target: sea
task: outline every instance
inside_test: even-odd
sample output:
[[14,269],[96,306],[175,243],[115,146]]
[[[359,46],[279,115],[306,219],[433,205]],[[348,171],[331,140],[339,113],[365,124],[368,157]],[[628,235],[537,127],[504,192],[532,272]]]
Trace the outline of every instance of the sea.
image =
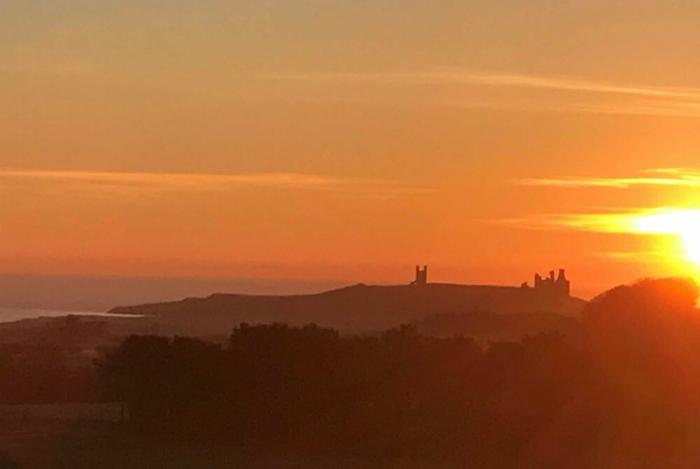
[[62,317],[72,315],[78,316],[107,317],[111,317],[115,318],[122,317],[127,317],[131,318],[140,316],[132,315],[113,314],[102,312],[70,311],[63,311],[40,309],[26,309],[4,308],[0,308],[0,323],[4,323],[17,321],[25,319],[30,319],[42,317]]

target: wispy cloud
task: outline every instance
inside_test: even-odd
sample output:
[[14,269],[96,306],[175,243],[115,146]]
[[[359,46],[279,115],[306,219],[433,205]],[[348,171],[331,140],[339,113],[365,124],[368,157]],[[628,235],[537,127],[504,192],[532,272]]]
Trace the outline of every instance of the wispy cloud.
[[531,215],[523,218],[503,220],[500,222],[528,229],[565,229],[591,232],[648,235],[668,235],[679,236],[690,239],[696,239],[700,231],[700,209],[690,208],[664,207],[632,209],[605,212]]
[[537,230],[542,229],[548,230],[555,229],[569,229],[579,231],[599,232],[608,233],[627,233],[631,232],[633,228],[631,224],[632,217],[639,215],[640,211],[633,211],[629,212],[609,213],[585,213],[563,214],[535,214],[520,218],[501,219],[497,222],[501,224],[514,226],[520,228]]
[[559,110],[563,111],[602,114],[620,115],[641,116],[657,116],[680,117],[696,118],[700,117],[700,102],[693,100],[685,101],[662,99],[646,99],[639,102],[624,103],[625,105],[600,103],[592,104],[570,104],[566,107]]
[[[565,228],[592,232],[674,234],[676,227],[682,226],[690,221],[697,223],[700,230],[700,210],[694,208],[672,207],[656,207],[652,208],[630,208],[626,209],[600,208],[591,213],[545,214],[530,215],[523,218],[503,220],[501,222],[531,229]],[[637,187],[666,187],[700,188],[700,171],[688,168],[656,168],[637,171],[634,176],[618,177],[579,177],[529,178],[518,181],[520,185],[560,188],[564,189],[595,188],[627,189]],[[673,227],[661,232],[661,226]]]
[[651,249],[653,250],[630,251],[608,251],[593,254],[596,256],[623,262],[638,263],[641,257],[642,258],[647,261],[651,259],[656,260],[663,260],[668,259],[669,255],[668,250],[660,249]]
[[531,88],[581,92],[630,95],[660,98],[670,98],[700,100],[700,88],[687,87],[651,86],[632,84],[615,84],[564,77],[554,77],[520,74],[498,73],[450,72],[406,72],[404,73],[338,73],[316,74],[302,74],[282,75],[283,78],[302,80],[323,80],[380,82],[389,83],[424,84],[455,84],[508,87]]
[[695,117],[700,117],[700,87],[657,86],[634,83],[618,83],[590,80],[573,77],[463,71],[418,71],[413,72],[339,73],[297,74],[278,75],[273,78],[302,81],[352,83],[370,83],[392,85],[398,84],[417,85],[456,85],[544,90],[599,96],[605,95],[631,98],[631,102],[611,104],[570,101],[559,110],[574,112],[646,115],[661,115]]
[[122,190],[130,190],[152,192],[202,192],[223,191],[246,187],[271,188],[290,190],[303,190],[355,192],[362,195],[373,194],[389,198],[394,197],[404,197],[429,192],[429,188],[408,187],[397,181],[376,179],[347,178],[288,172],[268,173],[216,174],[184,173],[131,172],[30,170],[11,168],[0,168],[0,183],[27,184],[49,183],[75,185],[100,189],[116,188]]
[[609,188],[626,189],[637,186],[684,187],[700,187],[700,171],[686,168],[660,168],[640,171],[635,175],[628,177],[580,177],[572,176],[548,178],[530,178],[519,181],[521,185],[534,186],[570,188]]

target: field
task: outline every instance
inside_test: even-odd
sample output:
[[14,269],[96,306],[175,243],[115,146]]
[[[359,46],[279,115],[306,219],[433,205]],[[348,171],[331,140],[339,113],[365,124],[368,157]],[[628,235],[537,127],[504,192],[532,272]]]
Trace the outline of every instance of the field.
[[197,447],[143,436],[135,437],[127,434],[124,426],[119,423],[121,419],[121,406],[117,404],[54,404],[48,405],[0,405],[0,469],[118,469],[152,469],[157,468],[180,469],[253,468],[278,469],[324,468],[355,469],[365,468],[378,469],[442,469],[443,465],[424,462],[419,463],[403,460],[359,460],[351,455],[325,454],[297,454],[288,450],[271,451],[261,449],[226,446]]

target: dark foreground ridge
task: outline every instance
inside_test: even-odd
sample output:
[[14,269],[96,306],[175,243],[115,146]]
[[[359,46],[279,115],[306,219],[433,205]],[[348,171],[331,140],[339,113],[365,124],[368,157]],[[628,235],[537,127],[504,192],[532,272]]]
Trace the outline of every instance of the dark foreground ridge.
[[504,314],[515,313],[553,313],[567,315],[577,315],[585,304],[584,300],[569,296],[569,282],[561,269],[557,278],[552,271],[547,279],[536,275],[533,288],[525,283],[519,287],[433,283],[427,282],[427,268],[416,267],[416,280],[408,285],[374,286],[360,284],[317,294],[280,296],[225,294],[215,294],[205,298],[188,298],[180,301],[114,308],[110,313],[149,315],[176,332],[180,328],[190,334],[215,334],[243,323],[265,323],[278,322],[294,325],[313,323],[347,332],[364,332],[383,329],[421,320],[433,315],[484,312]]
[[[658,279],[617,287],[587,303],[577,318],[564,316],[555,333],[532,333],[532,320],[545,313],[437,315],[424,321],[368,335],[351,335],[315,325],[296,327],[283,324],[241,325],[223,339],[123,333],[141,320],[125,319],[118,335],[111,319],[74,317],[47,319],[42,333],[0,338],[0,468],[237,468],[439,469],[443,468],[516,469],[564,468],[571,469],[695,469],[700,466],[700,319],[697,284],[687,279]],[[32,320],[23,326],[29,332],[37,326]]]

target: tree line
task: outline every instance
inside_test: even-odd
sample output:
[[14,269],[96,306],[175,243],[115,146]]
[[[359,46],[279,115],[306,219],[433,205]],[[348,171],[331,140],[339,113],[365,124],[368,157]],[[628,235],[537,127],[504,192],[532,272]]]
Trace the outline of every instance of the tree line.
[[282,325],[240,325],[223,345],[185,337],[132,336],[101,358],[98,364],[107,398],[127,403],[132,430],[169,436],[195,443],[236,443],[322,451],[330,449],[377,457],[427,458],[461,462],[472,467],[559,467],[578,468],[635,467],[694,467],[700,460],[697,448],[700,441],[700,326],[696,307],[697,285],[685,280],[648,280],[632,286],[616,288],[593,301],[584,312],[579,332],[568,336],[540,335],[513,342],[493,343],[485,347],[466,337],[434,338],[421,335],[407,325],[373,337],[343,337],[335,331],[311,325],[299,328]]

